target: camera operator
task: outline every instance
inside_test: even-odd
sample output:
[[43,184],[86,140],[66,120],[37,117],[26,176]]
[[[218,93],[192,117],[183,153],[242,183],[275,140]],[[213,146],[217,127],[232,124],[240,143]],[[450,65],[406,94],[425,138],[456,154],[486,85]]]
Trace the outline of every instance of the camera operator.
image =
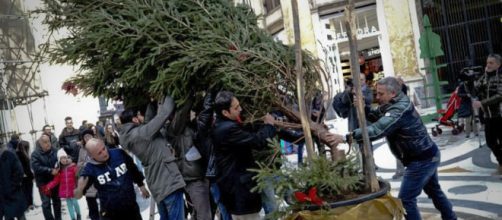
[[473,101],[473,108],[482,108],[485,124],[485,136],[487,144],[494,154],[499,164],[497,171],[492,174],[497,175],[502,175],[502,132],[496,130],[502,122],[502,80],[501,65],[502,59],[500,55],[496,54],[488,54],[484,75],[475,83],[477,99]]

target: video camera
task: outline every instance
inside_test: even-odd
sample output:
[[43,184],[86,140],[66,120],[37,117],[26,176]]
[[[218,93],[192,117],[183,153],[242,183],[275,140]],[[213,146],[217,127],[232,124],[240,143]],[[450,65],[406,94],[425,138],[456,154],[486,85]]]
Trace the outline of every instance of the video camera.
[[472,66],[470,67],[464,67],[464,68],[460,70],[459,78],[458,79],[463,82],[473,82],[477,80],[483,75],[484,71],[484,67],[482,66]]

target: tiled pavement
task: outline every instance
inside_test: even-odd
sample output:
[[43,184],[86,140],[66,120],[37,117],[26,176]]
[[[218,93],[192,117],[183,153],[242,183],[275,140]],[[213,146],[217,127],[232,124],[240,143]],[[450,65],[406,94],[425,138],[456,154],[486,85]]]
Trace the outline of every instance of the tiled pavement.
[[[441,154],[441,164],[439,168],[439,178],[441,187],[453,204],[453,208],[460,219],[502,219],[502,181],[501,176],[492,176],[491,173],[495,171],[496,166],[496,161],[489,148],[485,145],[484,136],[477,137],[465,138],[465,134],[452,135],[450,130],[444,129],[443,134],[433,138],[440,148]],[[377,175],[390,181],[392,188],[391,193],[397,197],[400,185],[400,180],[392,180],[392,176],[395,168],[395,161],[384,141],[382,140],[375,143],[376,149],[373,154],[378,167]],[[418,204],[424,219],[440,219],[440,215],[434,207],[431,200],[423,193],[419,197]],[[433,127],[432,123],[427,125]]]
[[[451,128],[440,127],[444,130],[442,134],[432,138],[439,146],[441,153],[441,163],[439,169],[439,179],[441,187],[453,204],[453,208],[460,219],[467,219],[471,220],[478,219],[498,219],[502,220],[502,176],[491,176],[497,166],[495,158],[485,143],[482,130],[479,137],[472,135],[468,140],[463,132],[457,135],[452,135]],[[401,181],[400,179],[393,180],[391,176],[395,173],[396,162],[395,158],[391,153],[384,138],[373,142],[375,164],[378,166],[377,175],[391,183],[391,194],[397,197]],[[434,207],[431,200],[427,198],[426,194],[422,193],[418,199],[418,203],[423,219],[430,220],[437,219],[441,219],[439,213]],[[332,132],[344,134],[347,130],[346,121],[337,119],[327,122]],[[430,128],[435,126],[438,123],[428,123],[427,125],[430,134]],[[340,145],[342,149],[347,146]]]
[[[491,173],[496,169],[495,159],[491,152],[486,146],[483,135],[480,138],[482,146],[481,148],[477,137],[473,137],[466,139],[464,134],[452,135],[450,130],[445,128],[443,134],[433,138],[440,148],[442,157],[439,172],[440,183],[444,191],[454,206],[453,208],[460,219],[478,220],[491,219],[498,219],[502,220],[502,181],[501,176],[491,176]],[[391,178],[395,169],[395,160],[383,139],[374,142],[375,149],[374,154],[375,161],[378,167],[377,175],[387,180],[391,183],[391,193],[397,197],[400,185],[400,180],[394,180]],[[418,203],[423,219],[428,220],[441,219],[439,214],[425,194],[423,193],[419,196]],[[41,220],[43,218],[40,207],[27,213],[27,219]],[[343,133],[343,126],[347,122],[337,122],[333,129],[337,133]],[[85,200],[81,199],[79,203],[84,214],[84,220],[87,212]],[[143,219],[148,219],[149,210],[147,209],[142,212]],[[35,187],[35,204],[40,204],[40,200]],[[62,219],[69,219],[67,213]],[[287,157],[296,160],[294,155]],[[427,125],[431,127],[435,125],[431,123]],[[155,219],[159,219],[157,214]]]

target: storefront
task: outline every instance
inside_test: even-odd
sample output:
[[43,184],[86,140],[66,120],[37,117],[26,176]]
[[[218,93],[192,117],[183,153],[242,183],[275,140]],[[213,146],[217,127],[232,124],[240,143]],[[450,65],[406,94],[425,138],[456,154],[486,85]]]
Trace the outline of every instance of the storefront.
[[[423,88],[425,76],[424,63],[420,58],[418,42],[420,35],[419,21],[414,0],[362,0],[356,1],[354,13],[356,17],[358,52],[361,72],[365,74],[370,81],[369,84],[387,76],[401,76],[410,88],[409,95],[414,96],[415,91],[419,91],[419,96],[414,99],[417,104],[423,99]],[[330,96],[344,90],[344,80],[351,76],[349,43],[345,25],[345,10],[346,2],[335,0],[322,0],[313,5],[304,0],[299,8],[310,8],[310,10],[300,10],[300,29],[302,36],[302,48],[311,52],[324,62],[326,70],[330,77],[326,83],[329,88]],[[288,44],[294,43],[290,4],[286,5],[290,1],[281,1],[280,10],[272,10],[270,14],[266,16],[266,25],[276,39]]]
[[[366,75],[367,82],[370,86],[375,81],[383,77],[385,70],[382,60],[382,56],[390,56],[390,54],[382,54],[381,46],[382,40],[377,16],[376,3],[371,3],[366,5],[356,8],[355,12],[356,16],[358,44],[360,71]],[[326,69],[334,76],[338,76],[338,83],[342,91],[344,79],[351,78],[350,55],[349,46],[347,33],[344,25],[345,21],[345,16],[343,10],[332,14],[321,16],[320,19],[323,29],[322,31],[325,38],[323,44],[329,50],[325,53],[328,64]]]

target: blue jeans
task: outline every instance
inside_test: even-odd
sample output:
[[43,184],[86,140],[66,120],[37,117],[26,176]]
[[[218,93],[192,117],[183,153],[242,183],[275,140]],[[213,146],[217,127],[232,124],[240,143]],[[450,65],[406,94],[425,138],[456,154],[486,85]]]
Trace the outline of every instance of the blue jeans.
[[220,201],[221,196],[219,188],[217,184],[212,182],[210,185],[210,191],[215,203],[216,203],[220,212],[221,216],[221,218],[219,219],[226,220],[232,220],[231,216],[227,211],[225,207]]
[[297,162],[298,166],[302,165],[303,163],[303,156],[304,146],[304,142],[300,142],[299,144],[298,142],[297,155]]
[[161,220],[185,220],[184,207],[183,191],[182,190],[178,190],[172,193],[163,200],[157,204]]
[[276,178],[270,178],[266,180],[266,185],[262,192],[261,191],[262,202],[262,206],[264,210],[265,214],[269,214],[277,210],[277,203],[275,197],[275,192],[273,184],[275,179]]
[[417,198],[423,189],[430,199],[431,198],[436,209],[440,211],[443,220],[453,220],[457,218],[454,212],[453,212],[451,203],[441,189],[438,180],[437,168],[438,168],[440,161],[440,153],[438,152],[432,159],[421,161],[414,161],[408,164],[406,168],[398,197],[402,200],[403,205],[407,213],[405,217],[408,220],[420,220],[421,218],[417,205]]

